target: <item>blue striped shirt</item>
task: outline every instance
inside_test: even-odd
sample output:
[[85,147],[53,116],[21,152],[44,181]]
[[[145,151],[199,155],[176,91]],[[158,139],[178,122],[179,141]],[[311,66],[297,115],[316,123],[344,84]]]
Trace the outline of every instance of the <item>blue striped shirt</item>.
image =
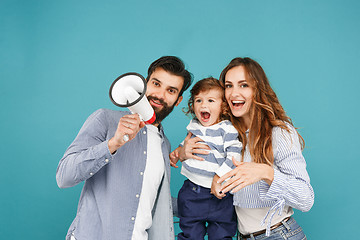
[[[116,111],[104,109],[100,109],[92,114],[86,121],[75,139],[66,151],[58,166],[56,177],[59,187],[64,188],[71,187],[81,182],[85,181],[79,202],[76,216],[69,229],[66,239],[70,239],[73,234],[77,240],[106,240],[110,239],[123,240],[130,240],[133,234],[133,230],[139,203],[139,195],[142,190],[143,178],[146,164],[148,144],[146,128],[141,129],[134,139],[124,144],[115,154],[111,154],[108,148],[108,140],[114,136],[120,118],[129,112]],[[153,224],[148,230],[149,240],[165,240],[174,239],[172,204],[170,192],[170,167],[169,160],[170,144],[160,125],[161,149],[165,166],[165,173],[158,191],[156,202],[152,212]]]
[[[306,169],[306,163],[303,156],[297,132],[293,126],[287,124],[291,133],[278,127],[274,127],[272,131],[272,139],[274,158],[274,178],[271,186],[262,180],[251,185],[247,186],[234,194],[234,205],[244,208],[256,208],[271,207],[268,213],[264,217],[264,222],[269,217],[267,223],[267,230],[271,225],[272,216],[276,213],[281,214],[285,205],[295,208],[304,212],[309,211],[313,205],[314,201],[314,192],[310,183],[310,179]],[[251,157],[247,147],[243,162],[251,162]]]
[[213,125],[206,127],[200,124],[198,120],[192,119],[186,129],[193,134],[193,137],[200,137],[210,148],[209,154],[204,155],[194,154],[201,157],[206,161],[200,161],[193,159],[187,159],[182,164],[182,169],[181,173],[194,183],[210,189],[212,180],[215,174],[219,175],[220,177],[234,168],[232,161],[232,156],[236,159],[240,159],[240,153],[242,148],[242,144],[238,139],[238,133],[230,121],[226,120]]

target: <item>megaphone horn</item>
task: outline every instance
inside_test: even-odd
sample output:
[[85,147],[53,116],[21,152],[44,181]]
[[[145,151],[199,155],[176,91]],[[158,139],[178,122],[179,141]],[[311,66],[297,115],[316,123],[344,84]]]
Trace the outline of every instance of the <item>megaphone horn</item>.
[[109,95],[111,100],[116,106],[123,107],[127,107],[133,113],[137,113],[143,121],[147,124],[152,124],[156,120],[156,116],[154,111],[147,99],[146,94],[146,82],[144,77],[140,74],[134,72],[130,72],[122,75],[117,78],[112,84],[109,91]]

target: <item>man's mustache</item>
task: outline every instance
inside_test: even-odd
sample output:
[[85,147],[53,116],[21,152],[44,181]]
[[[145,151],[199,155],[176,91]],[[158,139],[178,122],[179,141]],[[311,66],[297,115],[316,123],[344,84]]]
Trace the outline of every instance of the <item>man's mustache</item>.
[[166,102],[162,99],[160,99],[156,97],[152,96],[148,96],[147,98],[150,102],[150,100],[154,100],[158,102],[164,106],[165,107],[167,107],[168,106]]

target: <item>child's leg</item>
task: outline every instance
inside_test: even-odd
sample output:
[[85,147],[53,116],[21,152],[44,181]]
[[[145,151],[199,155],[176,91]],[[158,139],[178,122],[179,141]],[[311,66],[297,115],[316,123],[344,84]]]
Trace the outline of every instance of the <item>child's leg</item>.
[[236,233],[237,227],[237,223],[235,210],[233,204],[233,196],[230,194],[228,192],[226,197],[220,200],[215,197],[212,200],[212,208],[209,215],[207,231],[208,231],[208,240],[216,240],[231,239]]
[[209,206],[208,202],[210,194],[210,189],[201,187],[195,184],[188,180],[186,180],[183,185],[179,192],[178,197],[178,212],[180,220],[179,226],[183,232],[178,234],[178,240],[189,239],[195,239],[197,240],[204,239],[206,232],[205,222],[209,213]]

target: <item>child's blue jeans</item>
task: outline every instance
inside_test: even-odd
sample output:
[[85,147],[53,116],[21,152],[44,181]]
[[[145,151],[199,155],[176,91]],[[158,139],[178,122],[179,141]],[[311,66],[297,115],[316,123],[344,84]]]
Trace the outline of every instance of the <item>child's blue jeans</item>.
[[195,184],[188,180],[186,180],[183,185],[178,194],[178,209],[180,221],[179,226],[183,232],[178,235],[178,240],[189,239],[197,240],[204,239],[205,234],[208,233],[208,239],[210,240],[231,239],[236,234],[237,226],[236,215],[233,204],[233,196],[227,192],[227,196],[222,199],[218,199],[214,195],[210,193],[210,189]]

